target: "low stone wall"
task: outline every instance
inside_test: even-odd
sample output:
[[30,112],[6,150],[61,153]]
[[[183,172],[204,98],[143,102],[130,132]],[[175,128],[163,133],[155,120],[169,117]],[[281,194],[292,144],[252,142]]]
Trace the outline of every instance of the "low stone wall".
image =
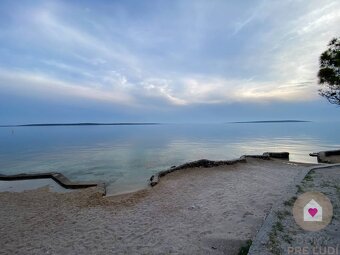
[[322,151],[315,153],[310,153],[309,155],[313,157],[317,157],[318,163],[330,163],[328,164],[340,163],[340,150],[334,150],[330,151]]
[[326,157],[331,156],[340,156],[340,150],[335,150],[333,151],[326,151],[324,152]]
[[247,163],[246,159],[249,158],[256,158],[266,160],[270,160],[270,158],[289,159],[289,153],[287,152],[267,152],[262,155],[244,155],[237,159],[232,160],[220,161],[213,161],[205,159],[203,159],[183,164],[179,166],[174,166],[169,169],[162,171],[159,172],[155,174],[150,177],[149,182],[150,186],[152,187],[158,184],[160,180],[160,178],[172,172],[183,169],[202,167],[203,168],[207,168],[225,165],[231,165],[239,163]]
[[244,159],[240,158],[240,159],[225,161],[212,161],[204,159],[187,163],[184,164],[176,167],[175,166],[163,171],[161,171],[156,174],[151,176],[150,179],[150,186],[154,186],[159,183],[161,177],[162,177],[170,173],[178,170],[191,168],[202,167],[207,168],[219,166],[224,165],[228,165],[235,164],[241,162],[246,162],[246,161],[245,157]]
[[289,160],[289,152],[266,152],[262,155],[267,155],[272,158],[277,158],[287,160]]
[[91,187],[95,187],[97,186],[100,190],[100,191],[104,196],[106,193],[105,188],[105,184],[103,183],[91,183],[77,182],[73,182],[66,178],[63,174],[54,172],[50,172],[46,173],[39,173],[27,174],[5,175],[0,175],[0,180],[5,181],[27,180],[38,179],[52,179],[56,182],[63,187],[67,189],[79,189]]

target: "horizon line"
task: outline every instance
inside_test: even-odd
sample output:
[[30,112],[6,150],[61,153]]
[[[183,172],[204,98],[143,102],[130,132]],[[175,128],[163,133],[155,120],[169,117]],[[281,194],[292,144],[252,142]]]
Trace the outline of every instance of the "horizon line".
[[78,123],[37,123],[27,124],[7,125],[0,125],[0,127],[27,127],[46,126],[89,126],[108,125],[159,125],[162,123],[150,122],[124,122],[110,123],[106,123],[86,122],[80,122]]
[[[4,125],[0,125],[0,127],[29,127],[50,126],[106,126],[125,125],[158,125],[165,124],[167,123],[153,122],[111,122],[107,123],[97,122],[77,122],[75,123],[32,123],[26,124]],[[287,119],[289,120],[266,120],[244,121],[240,121],[224,122],[220,122],[220,124],[228,123],[231,124],[254,123],[275,123],[296,122],[313,122],[309,120],[291,120]]]
[[290,123],[299,122],[313,122],[310,120],[258,120],[256,121],[242,121],[228,122],[231,123],[240,123],[238,124],[243,123],[285,123],[292,122]]

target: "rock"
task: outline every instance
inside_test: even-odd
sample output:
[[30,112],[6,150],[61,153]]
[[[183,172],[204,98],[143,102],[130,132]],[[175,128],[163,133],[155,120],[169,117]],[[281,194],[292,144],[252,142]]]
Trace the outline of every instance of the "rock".
[[282,159],[289,160],[289,152],[266,152],[264,153],[263,154],[263,155],[268,156],[272,158],[277,158]]

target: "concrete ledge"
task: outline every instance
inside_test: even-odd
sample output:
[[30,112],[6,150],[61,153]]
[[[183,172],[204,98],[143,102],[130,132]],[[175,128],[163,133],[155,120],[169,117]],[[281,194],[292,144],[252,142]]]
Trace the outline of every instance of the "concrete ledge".
[[277,158],[287,160],[289,160],[289,152],[266,152],[262,155],[267,155],[272,158]]
[[340,155],[340,150],[335,150],[331,151],[325,151],[324,153],[326,157],[329,156],[336,156]]
[[317,157],[318,162],[321,163],[330,163],[328,164],[340,163],[340,150],[334,150],[330,151],[323,151],[311,153],[309,155],[313,157]]
[[239,158],[241,159],[243,159],[252,158],[266,160],[270,160],[270,157],[267,155],[244,155]]
[[270,160],[270,158],[276,158],[285,159],[289,158],[289,153],[287,152],[271,153],[273,152],[267,152],[262,155],[244,155],[237,159],[232,160],[220,161],[213,161],[205,159],[203,159],[191,162],[186,163],[179,166],[174,166],[169,169],[161,171],[155,174],[150,177],[149,182],[150,186],[152,187],[158,184],[160,180],[160,178],[172,172],[183,169],[194,168],[199,167],[208,168],[225,165],[231,165],[239,163],[245,163],[247,162],[246,158],[256,158],[266,160]]
[[93,183],[77,182],[73,182],[66,178],[63,174],[54,172],[50,172],[46,173],[23,174],[9,175],[0,175],[0,180],[5,181],[25,180],[40,179],[48,179],[48,178],[52,179],[57,183],[63,187],[67,189],[79,189],[91,187],[98,187],[101,189],[101,193],[104,195],[106,194],[105,189],[105,184],[101,183]]
[[160,178],[170,173],[178,170],[191,168],[200,167],[208,168],[213,167],[224,165],[229,165],[234,164],[240,162],[246,162],[246,158],[242,159],[240,157],[240,159],[225,161],[211,161],[206,159],[202,159],[197,161],[189,162],[176,167],[177,166],[174,166],[169,169],[162,171],[161,171],[156,174],[151,176],[149,182],[150,180],[150,186],[154,186],[158,184],[160,180]]

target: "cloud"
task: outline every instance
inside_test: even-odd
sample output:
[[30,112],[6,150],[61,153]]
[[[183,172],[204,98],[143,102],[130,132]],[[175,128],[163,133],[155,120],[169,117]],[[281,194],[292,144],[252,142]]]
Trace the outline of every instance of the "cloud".
[[180,93],[176,93],[182,101],[188,104],[219,104],[240,102],[247,103],[261,103],[277,101],[285,102],[302,101],[309,101],[315,99],[318,93],[311,93],[305,94],[306,86],[310,91],[312,87],[316,88],[311,84],[312,82],[301,83],[301,82],[292,80],[288,82],[278,82],[274,83],[266,82],[260,82],[249,80],[227,80],[223,78],[199,77],[185,79],[183,82],[183,88]]
[[303,102],[317,99],[316,73],[318,66],[318,57],[332,37],[340,33],[340,2],[326,0],[321,8],[319,1],[264,1],[248,3],[211,1],[194,1],[190,2],[174,1],[167,5],[161,4],[144,7],[127,3],[113,3],[106,8],[101,5],[78,6],[65,1],[52,4],[39,3],[10,9],[11,21],[4,32],[2,46],[7,49],[0,52],[0,68],[0,89],[10,89],[19,93],[37,94],[42,97],[74,97],[125,105],[130,107],[139,106],[149,106],[155,108],[168,107],[172,105],[181,107],[200,104],[225,104],[237,102],[253,102],[258,103],[278,101],[289,102]]
[[250,14],[249,12],[246,18],[242,20],[236,22],[234,26],[234,30],[232,34],[230,35],[234,36],[240,32],[244,28],[254,20],[255,20],[260,17],[263,12],[264,6],[263,4],[267,2],[263,1],[256,6],[255,10],[251,10]]
[[32,12],[33,25],[36,27],[36,31],[40,31],[42,36],[47,38],[54,42],[52,44],[61,44],[70,49],[77,50],[82,49],[82,51],[88,51],[94,55],[96,53],[95,63],[104,63],[107,62],[99,57],[107,58],[129,67],[129,68],[137,70],[138,61],[130,51],[123,45],[111,40],[107,41],[103,40],[103,36],[94,36],[83,30],[71,24],[64,23],[62,20],[48,10],[36,10]]
[[30,73],[18,70],[12,71],[4,70],[0,70],[0,86],[1,90],[14,91],[22,95],[30,95],[34,97],[40,97],[56,99],[63,99],[63,97],[68,97],[83,98],[93,100],[106,101],[104,102],[134,106],[134,99],[129,94],[129,93],[122,88],[117,87],[113,90],[105,89],[107,90],[99,90],[101,89],[90,87],[93,86],[84,84],[82,85],[59,80],[54,78],[45,76],[44,74]]
[[90,78],[92,78],[95,76],[89,72],[85,71],[81,68],[71,65],[60,62],[53,60],[42,60],[42,64],[43,63],[49,66],[59,69],[63,71],[69,72],[83,76]]

